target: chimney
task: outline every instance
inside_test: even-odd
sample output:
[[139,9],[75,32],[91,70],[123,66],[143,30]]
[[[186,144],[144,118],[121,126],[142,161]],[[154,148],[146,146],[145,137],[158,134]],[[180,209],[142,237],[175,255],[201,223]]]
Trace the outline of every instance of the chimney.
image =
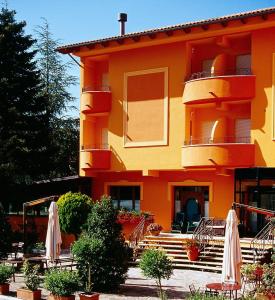
[[127,22],[127,14],[125,13],[119,13],[118,18],[118,22],[120,22],[120,34],[122,37],[125,33],[125,22]]

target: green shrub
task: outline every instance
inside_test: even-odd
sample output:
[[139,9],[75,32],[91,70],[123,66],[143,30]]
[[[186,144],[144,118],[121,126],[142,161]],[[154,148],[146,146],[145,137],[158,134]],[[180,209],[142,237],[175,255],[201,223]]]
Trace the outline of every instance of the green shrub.
[[76,193],[68,192],[60,197],[57,203],[59,214],[59,219],[61,230],[66,233],[73,234],[77,237],[81,232],[83,224],[85,224],[88,215],[91,210],[92,206],[92,199],[88,196],[80,193]]
[[75,272],[68,271],[64,270],[54,270],[50,271],[45,274],[44,287],[48,290],[54,295],[63,296],[68,296],[74,293],[78,290],[79,286],[79,278],[77,273]]
[[4,284],[7,283],[10,278],[13,274],[14,272],[14,268],[11,266],[0,264],[0,284]]
[[8,222],[2,205],[0,201],[0,258],[2,258],[6,256],[7,254],[11,249],[11,244],[12,246],[11,239],[12,233],[10,224]]
[[167,299],[167,298],[164,291],[162,289],[161,279],[169,279],[171,276],[173,272],[173,268],[171,260],[167,257],[166,253],[162,250],[158,249],[151,248],[153,249],[149,249],[145,250],[141,257],[141,259],[139,265],[144,275],[145,276],[152,279],[155,279],[158,288],[158,292],[160,299]]
[[92,269],[95,265],[103,250],[104,250],[104,246],[102,240],[88,237],[90,236],[84,234],[75,242],[73,246],[72,251],[76,260],[81,268],[79,271],[80,277],[80,281],[85,292],[89,293],[92,292],[93,282],[92,273]]
[[24,281],[26,286],[29,290],[34,291],[38,289],[40,282],[39,274],[39,270],[40,266],[31,264],[27,261],[25,261],[22,269],[24,277]]
[[[93,289],[97,291],[110,291],[117,290],[120,284],[125,283],[126,275],[128,268],[129,254],[130,252],[122,234],[122,227],[117,221],[118,212],[114,207],[109,197],[103,196],[100,201],[95,203],[87,220],[86,231],[86,235],[90,239],[82,240],[74,248],[79,265],[78,264],[79,273],[83,272],[83,276],[86,276],[85,283],[88,279],[86,257],[90,256],[91,248],[95,250],[97,254],[96,256],[91,256],[89,263],[91,267],[91,276],[93,284]],[[86,273],[82,271],[86,269]]]
[[190,300],[224,300],[227,299],[223,296],[219,295],[215,296],[217,295],[210,295],[198,292],[193,295],[188,296],[187,299]]

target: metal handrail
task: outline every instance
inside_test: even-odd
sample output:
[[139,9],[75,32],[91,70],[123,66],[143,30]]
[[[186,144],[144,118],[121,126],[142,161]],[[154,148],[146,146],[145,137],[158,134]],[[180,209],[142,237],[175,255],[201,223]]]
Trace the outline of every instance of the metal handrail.
[[204,137],[192,138],[192,136],[189,140],[185,141],[184,140],[184,145],[190,145],[209,144],[215,144],[232,143],[236,144],[240,143],[249,144],[251,143],[251,137],[249,136],[240,137],[232,136],[227,136],[223,137],[215,138],[208,137]]
[[197,227],[194,231],[192,237],[192,238],[196,240],[199,246],[199,250],[203,252],[205,248],[213,238],[213,232],[214,218],[212,217],[202,217]]
[[99,85],[93,84],[95,85],[87,86],[83,87],[82,89],[82,93],[86,92],[97,91],[109,92],[111,91],[110,86],[106,85]]
[[252,240],[250,244],[250,248],[254,250],[253,253],[253,258],[255,264],[257,260],[257,259],[263,256],[266,250],[266,246],[271,246],[273,249],[275,245],[275,219],[270,219],[270,220],[262,229]]
[[138,246],[138,243],[144,238],[145,230],[145,216],[142,216],[141,220],[140,221],[133,231],[130,235],[128,240],[129,242],[129,246],[134,250],[134,254],[135,254],[135,250]]
[[206,71],[196,72],[192,74],[191,75],[189,79],[189,80],[193,80],[198,79],[210,77],[226,76],[243,75],[252,75],[252,73],[251,68],[239,68],[235,69],[229,69],[219,73],[217,72]]
[[110,149],[110,147],[108,143],[102,143],[100,144],[89,144],[81,145],[81,151],[87,151],[96,149],[99,150],[106,150]]

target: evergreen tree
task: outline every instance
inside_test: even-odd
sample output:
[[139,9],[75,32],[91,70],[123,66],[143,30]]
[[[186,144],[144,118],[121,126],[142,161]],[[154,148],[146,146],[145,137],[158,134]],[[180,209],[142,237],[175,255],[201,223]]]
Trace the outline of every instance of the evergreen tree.
[[69,75],[71,64],[64,62],[64,58],[54,50],[60,45],[57,40],[53,39],[47,20],[43,19],[43,24],[36,29],[37,41],[35,47],[37,51],[37,57],[38,67],[40,71],[40,77],[43,84],[42,95],[47,98],[47,112],[50,121],[49,130],[51,137],[53,149],[53,155],[51,159],[54,165],[50,177],[56,177],[76,174],[78,170],[79,132],[79,119],[64,116],[68,111],[75,108],[71,105],[75,99],[69,92],[68,88],[78,83],[75,76]]
[[[126,275],[128,268],[128,263],[130,256],[130,252],[125,242],[122,232],[122,227],[117,222],[118,211],[114,208],[111,199],[103,196],[100,201],[96,202],[93,206],[90,214],[88,215],[86,231],[86,237],[79,240],[75,247],[76,258],[79,264],[78,267],[82,276],[87,277],[85,270],[87,271],[85,261],[89,262],[90,266],[92,283],[94,291],[110,291],[118,289],[119,285],[125,282]],[[91,250],[91,248],[94,252],[97,247],[97,255],[95,260],[94,256],[89,254]],[[85,248],[91,243],[90,250]],[[85,254],[90,257],[85,258]],[[94,242],[97,245],[93,245]]]
[[29,50],[33,48],[34,40],[24,32],[25,22],[17,22],[15,19],[15,12],[2,7],[0,14],[0,176],[1,188],[0,193],[7,197],[8,193],[8,187],[17,184],[24,184],[42,178],[49,173],[50,165],[48,159],[48,154],[49,137],[48,133],[49,119],[47,113],[47,99],[43,97],[40,92],[42,87],[39,74],[34,59],[35,55],[35,51]]

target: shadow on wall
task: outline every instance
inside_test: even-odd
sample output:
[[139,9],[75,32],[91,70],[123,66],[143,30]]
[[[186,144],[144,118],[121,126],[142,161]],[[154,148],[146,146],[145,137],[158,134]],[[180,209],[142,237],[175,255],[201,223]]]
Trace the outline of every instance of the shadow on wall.
[[126,170],[126,168],[123,162],[118,154],[115,149],[111,146],[110,145],[111,155],[111,170],[112,168],[113,170],[115,165],[115,169],[121,170]]

